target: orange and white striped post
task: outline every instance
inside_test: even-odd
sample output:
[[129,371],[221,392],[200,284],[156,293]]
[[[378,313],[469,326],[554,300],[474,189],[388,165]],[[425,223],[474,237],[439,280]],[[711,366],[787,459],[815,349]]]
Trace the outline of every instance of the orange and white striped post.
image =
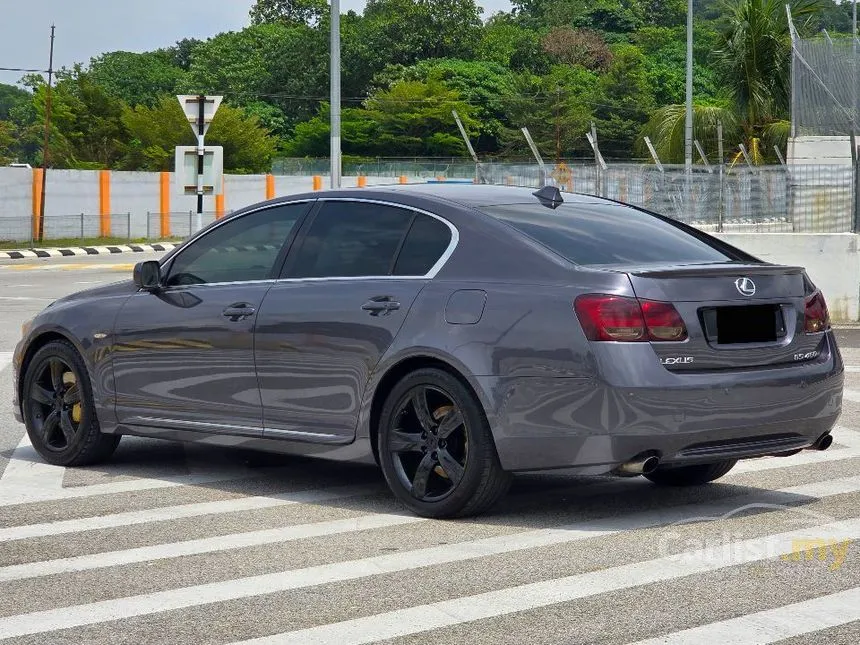
[[41,205],[41,195],[44,173],[42,168],[34,168],[32,172],[32,235],[34,240],[41,239],[40,219]]
[[275,195],[275,177],[271,174],[266,174],[266,199],[269,200],[274,199]]
[[171,235],[170,208],[170,172],[160,172],[160,235],[162,239],[168,239]]
[[111,234],[111,196],[110,192],[111,184],[111,174],[109,170],[103,170],[99,172],[99,203],[100,225],[100,237],[109,237]]

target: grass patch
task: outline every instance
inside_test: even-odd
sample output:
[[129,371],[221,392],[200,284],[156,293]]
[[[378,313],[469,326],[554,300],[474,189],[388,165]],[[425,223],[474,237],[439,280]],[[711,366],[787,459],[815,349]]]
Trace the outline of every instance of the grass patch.
[[100,246],[113,246],[133,244],[141,244],[174,243],[181,242],[184,238],[174,237],[162,240],[149,240],[145,238],[130,239],[123,237],[98,237],[94,238],[68,238],[46,239],[41,242],[0,240],[0,250],[17,250],[39,248],[66,248]]

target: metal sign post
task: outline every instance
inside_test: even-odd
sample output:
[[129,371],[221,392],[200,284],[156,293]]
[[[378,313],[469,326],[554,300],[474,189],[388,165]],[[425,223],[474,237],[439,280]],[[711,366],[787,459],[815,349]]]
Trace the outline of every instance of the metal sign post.
[[[178,95],[177,97],[189,122],[197,138],[197,210],[196,229],[201,230],[202,222],[204,187],[203,181],[204,169],[204,162],[206,151],[204,140],[206,134],[222,101],[223,97],[219,96],[191,95]],[[177,168],[177,173],[181,169]]]

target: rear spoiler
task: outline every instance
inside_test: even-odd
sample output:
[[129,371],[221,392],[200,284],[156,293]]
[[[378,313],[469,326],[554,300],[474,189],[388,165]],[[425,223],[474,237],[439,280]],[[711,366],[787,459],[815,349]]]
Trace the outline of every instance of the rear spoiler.
[[626,271],[628,274],[641,277],[662,278],[673,278],[713,276],[738,276],[743,274],[758,275],[794,275],[803,274],[805,270],[803,267],[789,266],[770,264],[730,264],[708,265],[684,266],[676,268],[634,269]]

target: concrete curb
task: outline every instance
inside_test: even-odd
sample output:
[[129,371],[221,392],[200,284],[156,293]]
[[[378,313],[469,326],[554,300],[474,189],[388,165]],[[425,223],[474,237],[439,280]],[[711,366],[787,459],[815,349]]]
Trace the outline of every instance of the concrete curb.
[[179,245],[172,243],[157,243],[155,244],[137,244],[113,246],[81,247],[40,249],[27,249],[0,251],[0,259],[20,259],[43,258],[103,255],[130,253],[139,253],[162,252],[169,251]]

